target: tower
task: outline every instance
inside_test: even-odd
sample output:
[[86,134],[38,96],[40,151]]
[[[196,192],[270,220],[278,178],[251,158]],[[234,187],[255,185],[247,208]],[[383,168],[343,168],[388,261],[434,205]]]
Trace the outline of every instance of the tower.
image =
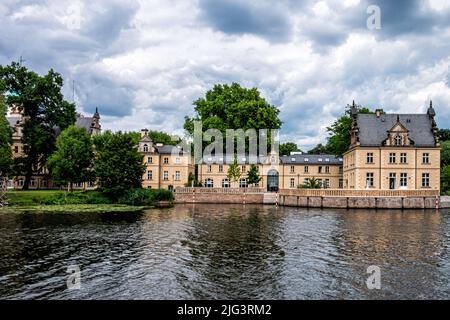
[[90,127],[90,131],[92,135],[97,135],[101,133],[100,116],[97,106],[94,114],[92,118],[92,122]]

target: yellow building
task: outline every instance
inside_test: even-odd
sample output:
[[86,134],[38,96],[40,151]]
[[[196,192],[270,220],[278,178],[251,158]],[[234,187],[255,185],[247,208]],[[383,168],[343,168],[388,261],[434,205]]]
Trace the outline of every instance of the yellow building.
[[344,188],[351,189],[409,190],[413,189],[427,189],[440,190],[440,145],[436,134],[437,130],[434,118],[435,112],[431,104],[426,114],[384,114],[378,111],[374,114],[359,114],[353,105],[352,112],[351,144],[349,149],[344,155]]
[[[23,131],[23,126],[27,119],[23,114],[22,110],[17,105],[12,105],[9,111],[9,115],[6,117],[12,130],[12,138],[11,145],[13,158],[16,158],[24,156],[24,144],[22,143]],[[86,117],[77,113],[75,125],[80,128],[85,128],[87,132],[92,135],[101,134],[100,116],[97,107],[93,117]],[[60,188],[53,183],[53,179],[49,175],[47,169],[44,167],[31,178],[29,188],[32,189],[47,189]],[[17,189],[21,189],[24,184],[25,177],[19,176],[8,182],[8,187]],[[76,183],[73,187],[75,189],[91,189],[95,187],[95,183],[91,181],[91,182]],[[54,132],[55,136],[59,135],[61,130],[57,127]]]
[[[277,153],[271,153],[266,157],[258,157],[257,162],[258,173],[261,178],[261,182],[255,186],[271,191],[276,191],[280,189],[289,189],[296,188],[310,178],[318,179],[322,184],[322,188],[337,188],[342,187],[342,159],[329,155],[314,155],[294,153],[289,156],[278,157]],[[237,161],[240,167],[241,176],[239,181],[231,182],[227,177],[229,166],[234,160],[234,157],[212,156],[203,159],[203,163],[199,165],[198,174],[198,178],[202,183],[204,187],[215,188],[222,188],[237,187],[244,188],[248,187],[247,176],[251,166],[250,159],[246,156],[238,156]]]
[[145,188],[162,188],[170,190],[177,187],[183,187],[188,182],[189,174],[194,174],[194,166],[192,158],[189,153],[185,152],[176,146],[170,146],[157,143],[155,145],[148,135],[148,130],[144,128],[141,132],[141,138],[139,144],[139,150],[144,156],[143,160],[146,168],[143,176],[142,187]]

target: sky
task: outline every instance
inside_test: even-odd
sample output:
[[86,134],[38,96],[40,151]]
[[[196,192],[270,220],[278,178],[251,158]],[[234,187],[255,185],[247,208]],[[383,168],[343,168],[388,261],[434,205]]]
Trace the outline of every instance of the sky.
[[[22,57],[25,66],[41,74],[52,68],[62,74],[65,81],[64,92],[65,98],[76,103],[79,112],[90,116],[99,107],[103,129],[137,131],[143,128],[166,131],[172,134],[183,134],[184,117],[194,115],[192,102],[201,97],[215,84],[237,82],[246,87],[257,87],[266,100],[280,109],[282,141],[294,141],[304,150],[326,141],[326,128],[343,113],[345,106],[355,100],[357,104],[374,109],[380,107],[389,112],[404,113],[424,113],[432,99],[439,128],[450,128],[450,0],[332,0],[328,1],[260,0],[127,0],[91,0],[87,1],[37,0],[1,0],[0,5],[0,64],[5,65]],[[379,8],[379,28],[373,28],[374,11],[368,9],[372,4]]]

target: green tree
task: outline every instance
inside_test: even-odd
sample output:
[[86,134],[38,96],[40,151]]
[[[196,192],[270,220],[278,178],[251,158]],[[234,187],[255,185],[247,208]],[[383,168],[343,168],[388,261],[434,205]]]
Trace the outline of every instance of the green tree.
[[323,154],[327,154],[328,152],[327,147],[321,144],[319,144],[312,149],[307,152],[310,154],[316,154],[314,155]]
[[[349,149],[350,143],[350,134],[352,122],[351,113],[351,106],[347,104],[346,110],[343,116],[336,120],[327,130],[330,135],[327,142],[326,147],[327,152],[337,156],[341,156]],[[358,105],[356,107],[359,113],[366,114],[373,113],[367,108],[362,107]],[[381,113],[385,113],[382,109],[379,109]]]
[[6,118],[7,107],[5,101],[4,94],[2,88],[2,83],[0,79],[0,178],[7,177],[11,174],[12,162],[11,145],[11,132],[9,123]]
[[[219,129],[222,133],[225,140],[225,133],[226,129],[253,129],[257,130],[262,129],[279,129],[282,123],[278,117],[279,111],[275,106],[269,104],[265,99],[261,97],[259,91],[255,88],[250,89],[242,88],[237,82],[231,85],[223,84],[216,84],[213,89],[208,91],[205,96],[193,102],[195,113],[195,117],[185,117],[184,128],[192,135],[194,131],[194,121],[202,121],[203,132],[209,129]],[[267,143],[270,143],[270,131]]]
[[449,141],[445,141],[442,143],[441,144],[441,167],[445,167],[444,166],[450,165],[450,139]]
[[75,105],[64,100],[61,90],[63,83],[62,76],[51,69],[46,75],[41,76],[14,62],[7,66],[0,66],[0,78],[4,83],[5,89],[7,93],[7,105],[17,105],[23,112],[23,114],[27,119],[24,124],[22,142],[24,145],[24,156],[16,159],[16,165],[17,173],[25,175],[25,179],[23,189],[28,189],[31,178],[34,174],[41,171],[45,166],[48,156],[54,151],[55,145],[55,127],[63,130],[75,122],[76,115],[75,110]]
[[261,180],[261,178],[258,173],[258,167],[254,164],[253,163],[250,167],[250,169],[248,172],[247,177],[247,181],[249,185],[253,185],[258,184]]
[[124,133],[120,132],[114,133],[108,131],[100,135],[94,137],[94,144],[97,154],[97,158],[94,166],[96,175],[99,183],[102,190],[115,201],[124,195],[129,189],[141,187],[142,177],[145,170],[143,163],[143,155],[138,152],[134,138],[132,133]]
[[314,177],[310,178],[307,178],[303,185],[300,186],[300,188],[309,189],[319,189],[322,187],[322,183],[317,179]]
[[70,126],[61,133],[57,139],[56,144],[56,150],[49,158],[47,162],[47,166],[52,176],[60,184],[68,184],[68,191],[72,190],[73,183],[79,183],[89,181],[94,178],[93,171],[93,161],[94,157],[92,139],[88,132],[83,128],[78,128],[73,125]]
[[233,162],[233,163],[230,164],[228,169],[227,176],[227,177],[230,181],[231,182],[236,182],[240,179],[241,175],[241,173],[239,165],[237,159],[236,155]]
[[446,194],[450,192],[450,165],[448,165],[441,168],[441,192],[442,194]]
[[450,129],[442,129],[438,130],[438,135],[440,139],[441,142],[446,141],[450,141]]
[[282,155],[290,155],[291,152],[301,152],[296,143],[292,142],[288,142],[284,143],[281,143],[279,147],[279,154]]

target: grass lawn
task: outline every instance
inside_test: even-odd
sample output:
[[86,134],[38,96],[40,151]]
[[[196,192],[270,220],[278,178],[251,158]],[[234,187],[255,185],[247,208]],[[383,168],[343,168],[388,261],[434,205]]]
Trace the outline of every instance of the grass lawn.
[[75,191],[68,193],[62,190],[16,190],[7,192],[7,200],[10,206],[24,206],[47,205],[90,204],[108,204],[111,202],[98,191]]

